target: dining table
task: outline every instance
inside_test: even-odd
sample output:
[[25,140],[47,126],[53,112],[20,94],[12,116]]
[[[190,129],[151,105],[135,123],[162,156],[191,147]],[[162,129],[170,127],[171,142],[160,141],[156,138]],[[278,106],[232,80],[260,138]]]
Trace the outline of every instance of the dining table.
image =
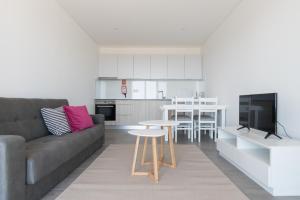
[[[180,104],[174,105],[176,104],[166,104],[168,105],[163,105],[159,108],[162,110],[163,114],[163,120],[169,120],[169,112],[171,111],[175,111],[176,109],[183,110],[189,110],[193,109],[196,111],[200,109],[203,111],[201,112],[205,112],[205,110],[216,110],[221,113],[221,117],[220,126],[223,130],[226,126],[226,105],[200,105],[202,106],[196,105]],[[166,141],[168,141],[168,135],[166,135],[165,138]]]

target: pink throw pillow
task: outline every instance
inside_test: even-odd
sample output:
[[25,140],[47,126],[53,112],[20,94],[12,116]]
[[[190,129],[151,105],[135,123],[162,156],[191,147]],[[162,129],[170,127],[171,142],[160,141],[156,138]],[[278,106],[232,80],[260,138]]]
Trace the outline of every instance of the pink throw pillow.
[[77,132],[91,127],[94,126],[92,119],[89,114],[87,109],[86,106],[63,106],[64,110],[67,117],[68,122],[72,132]]

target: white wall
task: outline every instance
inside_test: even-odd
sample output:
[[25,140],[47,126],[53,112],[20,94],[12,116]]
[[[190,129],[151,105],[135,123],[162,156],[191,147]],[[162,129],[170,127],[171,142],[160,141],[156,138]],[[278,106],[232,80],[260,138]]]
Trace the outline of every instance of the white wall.
[[289,133],[294,136],[300,138],[300,119],[299,115],[300,111],[300,17],[300,0],[243,0],[239,6],[225,22],[207,41],[204,48],[204,65],[207,84],[207,88],[208,96],[218,96],[221,103],[228,105],[227,119],[228,125],[234,125],[238,124],[238,96],[242,94],[255,93],[278,92],[278,119],[281,123],[285,124]]
[[98,60],[98,48],[94,41],[80,28],[58,4],[55,0],[0,0],[0,97],[7,97],[44,98],[67,98],[71,104],[75,105],[80,104],[87,104],[91,113],[93,110],[93,99],[95,96],[95,84]]

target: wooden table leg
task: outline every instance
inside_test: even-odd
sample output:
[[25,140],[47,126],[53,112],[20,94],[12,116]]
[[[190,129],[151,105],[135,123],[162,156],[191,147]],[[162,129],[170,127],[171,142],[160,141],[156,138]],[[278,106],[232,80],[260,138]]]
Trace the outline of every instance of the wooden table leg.
[[137,157],[138,149],[140,140],[140,136],[137,136],[135,147],[133,160],[132,169],[132,175],[135,175],[136,172],[135,171]]
[[145,160],[147,148],[148,138],[146,137],[145,136],[144,140],[143,153],[142,151],[141,165],[143,166],[145,164]]
[[[162,162],[164,159],[164,142],[165,136],[162,136],[161,139],[160,143],[161,141],[160,148],[160,161]],[[164,128],[165,127],[161,127],[162,131]]]
[[[145,161],[147,149],[148,138],[146,136],[144,140],[144,145],[142,154],[141,163],[142,166],[145,165]],[[146,125],[146,129],[149,129],[151,127],[147,126]]]
[[153,164],[154,180],[157,184],[158,182],[158,166],[157,151],[157,141],[155,137],[153,137],[152,139],[152,143],[153,159]]
[[172,135],[172,127],[168,127],[168,131],[169,143],[171,158],[171,162],[172,168],[176,168],[176,161],[174,147]]

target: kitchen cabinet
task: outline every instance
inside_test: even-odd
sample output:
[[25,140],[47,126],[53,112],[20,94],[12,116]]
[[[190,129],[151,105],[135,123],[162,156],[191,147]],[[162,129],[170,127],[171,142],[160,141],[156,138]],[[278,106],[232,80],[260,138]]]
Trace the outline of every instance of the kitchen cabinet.
[[131,121],[133,110],[133,105],[131,101],[121,100],[123,101],[116,101],[116,125],[128,125],[132,122]]
[[150,56],[148,55],[135,55],[134,58],[134,78],[137,79],[150,79]]
[[137,125],[141,121],[154,120],[158,120],[162,119],[162,112],[160,108],[161,106],[166,104],[170,104],[170,101],[166,100],[119,100],[117,101],[116,102],[116,125],[129,126],[133,126]]
[[117,101],[116,102],[116,124],[119,125],[125,125],[129,126],[138,125],[138,122],[146,120],[146,101],[140,100],[119,100]]
[[202,79],[202,59],[200,55],[186,55],[185,58],[185,79],[198,79],[198,80]]
[[118,76],[117,61],[117,55],[103,54],[104,55],[100,55],[99,60],[99,77],[116,77]]
[[168,58],[168,79],[184,79],[184,55],[169,55]]
[[134,71],[133,66],[133,62],[134,58],[133,55],[119,55],[118,58],[118,78],[121,79],[133,79],[134,76],[133,71]]
[[132,117],[130,126],[131,125],[139,125],[137,124],[141,121],[145,121],[146,119],[147,114],[146,109],[147,101],[141,100],[135,100],[137,101],[133,101],[133,113]]
[[196,55],[190,54],[185,55],[181,54],[173,55],[136,55],[122,54],[118,55],[112,54],[102,54],[99,58],[99,77],[109,78],[128,79],[156,79],[173,80],[171,79],[188,80],[202,80],[202,58],[200,54]]
[[165,55],[152,55],[151,58],[151,79],[166,79],[168,78],[167,71],[168,73],[167,66],[167,56]]
[[163,105],[169,104],[170,101],[166,101],[158,100],[156,101],[148,101],[146,111],[147,109],[147,120],[161,120],[162,118],[162,110],[159,108]]

